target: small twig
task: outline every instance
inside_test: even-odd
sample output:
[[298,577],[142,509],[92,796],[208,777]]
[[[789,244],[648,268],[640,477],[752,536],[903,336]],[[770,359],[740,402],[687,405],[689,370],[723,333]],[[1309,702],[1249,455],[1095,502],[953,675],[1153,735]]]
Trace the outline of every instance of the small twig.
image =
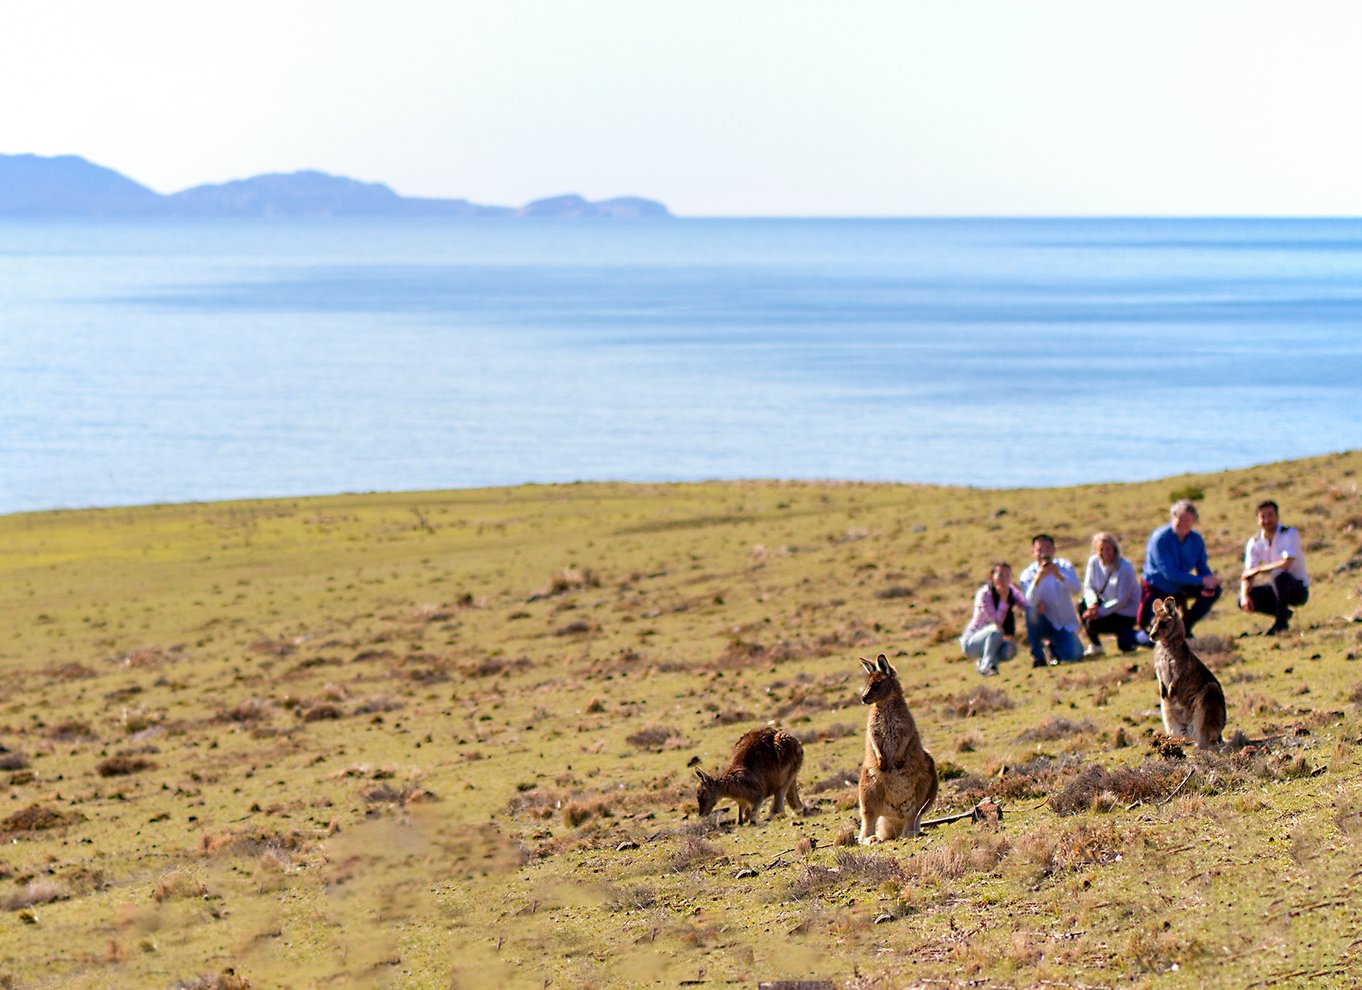
[[1304,905],[1289,911],[1288,915],[1292,917],[1297,917],[1306,912],[1321,908],[1345,905],[1349,901],[1342,899],[1336,900],[1326,900]]
[[1161,801],[1159,805],[1167,805],[1177,795],[1195,772],[1196,767],[1192,767],[1183,779],[1168,797]]
[[764,869],[768,871],[781,864],[783,857],[798,850],[793,848],[782,851],[776,855],[775,859],[765,866]]

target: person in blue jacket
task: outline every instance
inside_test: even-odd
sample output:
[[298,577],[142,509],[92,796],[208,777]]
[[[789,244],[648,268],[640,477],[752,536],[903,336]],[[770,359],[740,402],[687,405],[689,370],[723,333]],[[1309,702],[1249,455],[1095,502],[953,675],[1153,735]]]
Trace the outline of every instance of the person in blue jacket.
[[[1146,631],[1152,618],[1153,601],[1157,599],[1176,598],[1181,610],[1187,634],[1191,636],[1194,625],[1207,615],[1221,595],[1221,583],[1209,566],[1204,540],[1194,528],[1199,518],[1196,504],[1186,499],[1175,502],[1170,508],[1171,522],[1155,530],[1149,538],[1143,569],[1143,577],[1146,588],[1139,614],[1139,626]],[[1137,636],[1141,643],[1147,643],[1147,636]]]

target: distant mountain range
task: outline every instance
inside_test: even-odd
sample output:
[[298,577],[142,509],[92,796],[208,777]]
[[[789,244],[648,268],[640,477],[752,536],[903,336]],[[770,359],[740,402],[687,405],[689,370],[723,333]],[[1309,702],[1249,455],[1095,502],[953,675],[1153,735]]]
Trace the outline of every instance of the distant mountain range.
[[664,218],[672,216],[664,204],[639,197],[622,197],[593,202],[573,194],[538,200],[518,208],[475,204],[466,200],[403,197],[382,183],[368,183],[315,171],[262,175],[215,185],[201,185],[169,195],[160,194],[115,171],[74,155],[51,157],[0,154],[0,218],[108,218],[121,217],[226,218],[437,217],[466,218]]

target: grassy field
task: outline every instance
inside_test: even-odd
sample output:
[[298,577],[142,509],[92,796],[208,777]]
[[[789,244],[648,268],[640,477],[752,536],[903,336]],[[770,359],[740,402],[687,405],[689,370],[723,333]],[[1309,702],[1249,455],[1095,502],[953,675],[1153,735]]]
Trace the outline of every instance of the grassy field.
[[[733,985],[815,978],[842,987],[1355,986],[1362,968],[1361,624],[1362,452],[1213,475],[1053,490],[1004,491],[868,484],[571,485],[0,516],[0,837],[0,987],[401,987]],[[1233,747],[1203,756],[1163,738],[1150,652],[1035,670],[1022,658],[984,681],[957,650],[971,595],[995,558],[1025,564],[1032,532],[1046,530],[1081,569],[1093,530],[1116,530],[1136,564],[1175,492],[1198,488],[1211,564],[1232,584],[1196,644],[1225,686]],[[1002,824],[960,822],[868,850],[849,844],[864,726],[858,656],[890,655],[943,781],[936,816],[1000,800]],[[773,721],[805,741],[802,790],[810,812],[736,830],[731,804],[714,820],[696,816],[692,765],[718,771],[740,733]],[[1315,584],[1288,638],[1256,637],[1268,620],[1238,613],[1230,599],[1257,501],[1269,496],[1302,532]]]

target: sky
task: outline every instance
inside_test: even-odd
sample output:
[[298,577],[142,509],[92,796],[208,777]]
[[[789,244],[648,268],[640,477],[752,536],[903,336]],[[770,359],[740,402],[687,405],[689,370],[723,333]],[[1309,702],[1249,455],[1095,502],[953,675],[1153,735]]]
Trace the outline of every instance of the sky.
[[1240,0],[895,0],[884,2],[778,0],[384,0],[231,0],[0,0],[0,153],[79,154],[163,192],[263,173],[309,168],[388,184],[400,193],[510,205],[572,191],[593,199],[642,194],[692,216],[1131,215],[1362,215],[1362,134],[1355,105],[1362,86],[1362,3]]

